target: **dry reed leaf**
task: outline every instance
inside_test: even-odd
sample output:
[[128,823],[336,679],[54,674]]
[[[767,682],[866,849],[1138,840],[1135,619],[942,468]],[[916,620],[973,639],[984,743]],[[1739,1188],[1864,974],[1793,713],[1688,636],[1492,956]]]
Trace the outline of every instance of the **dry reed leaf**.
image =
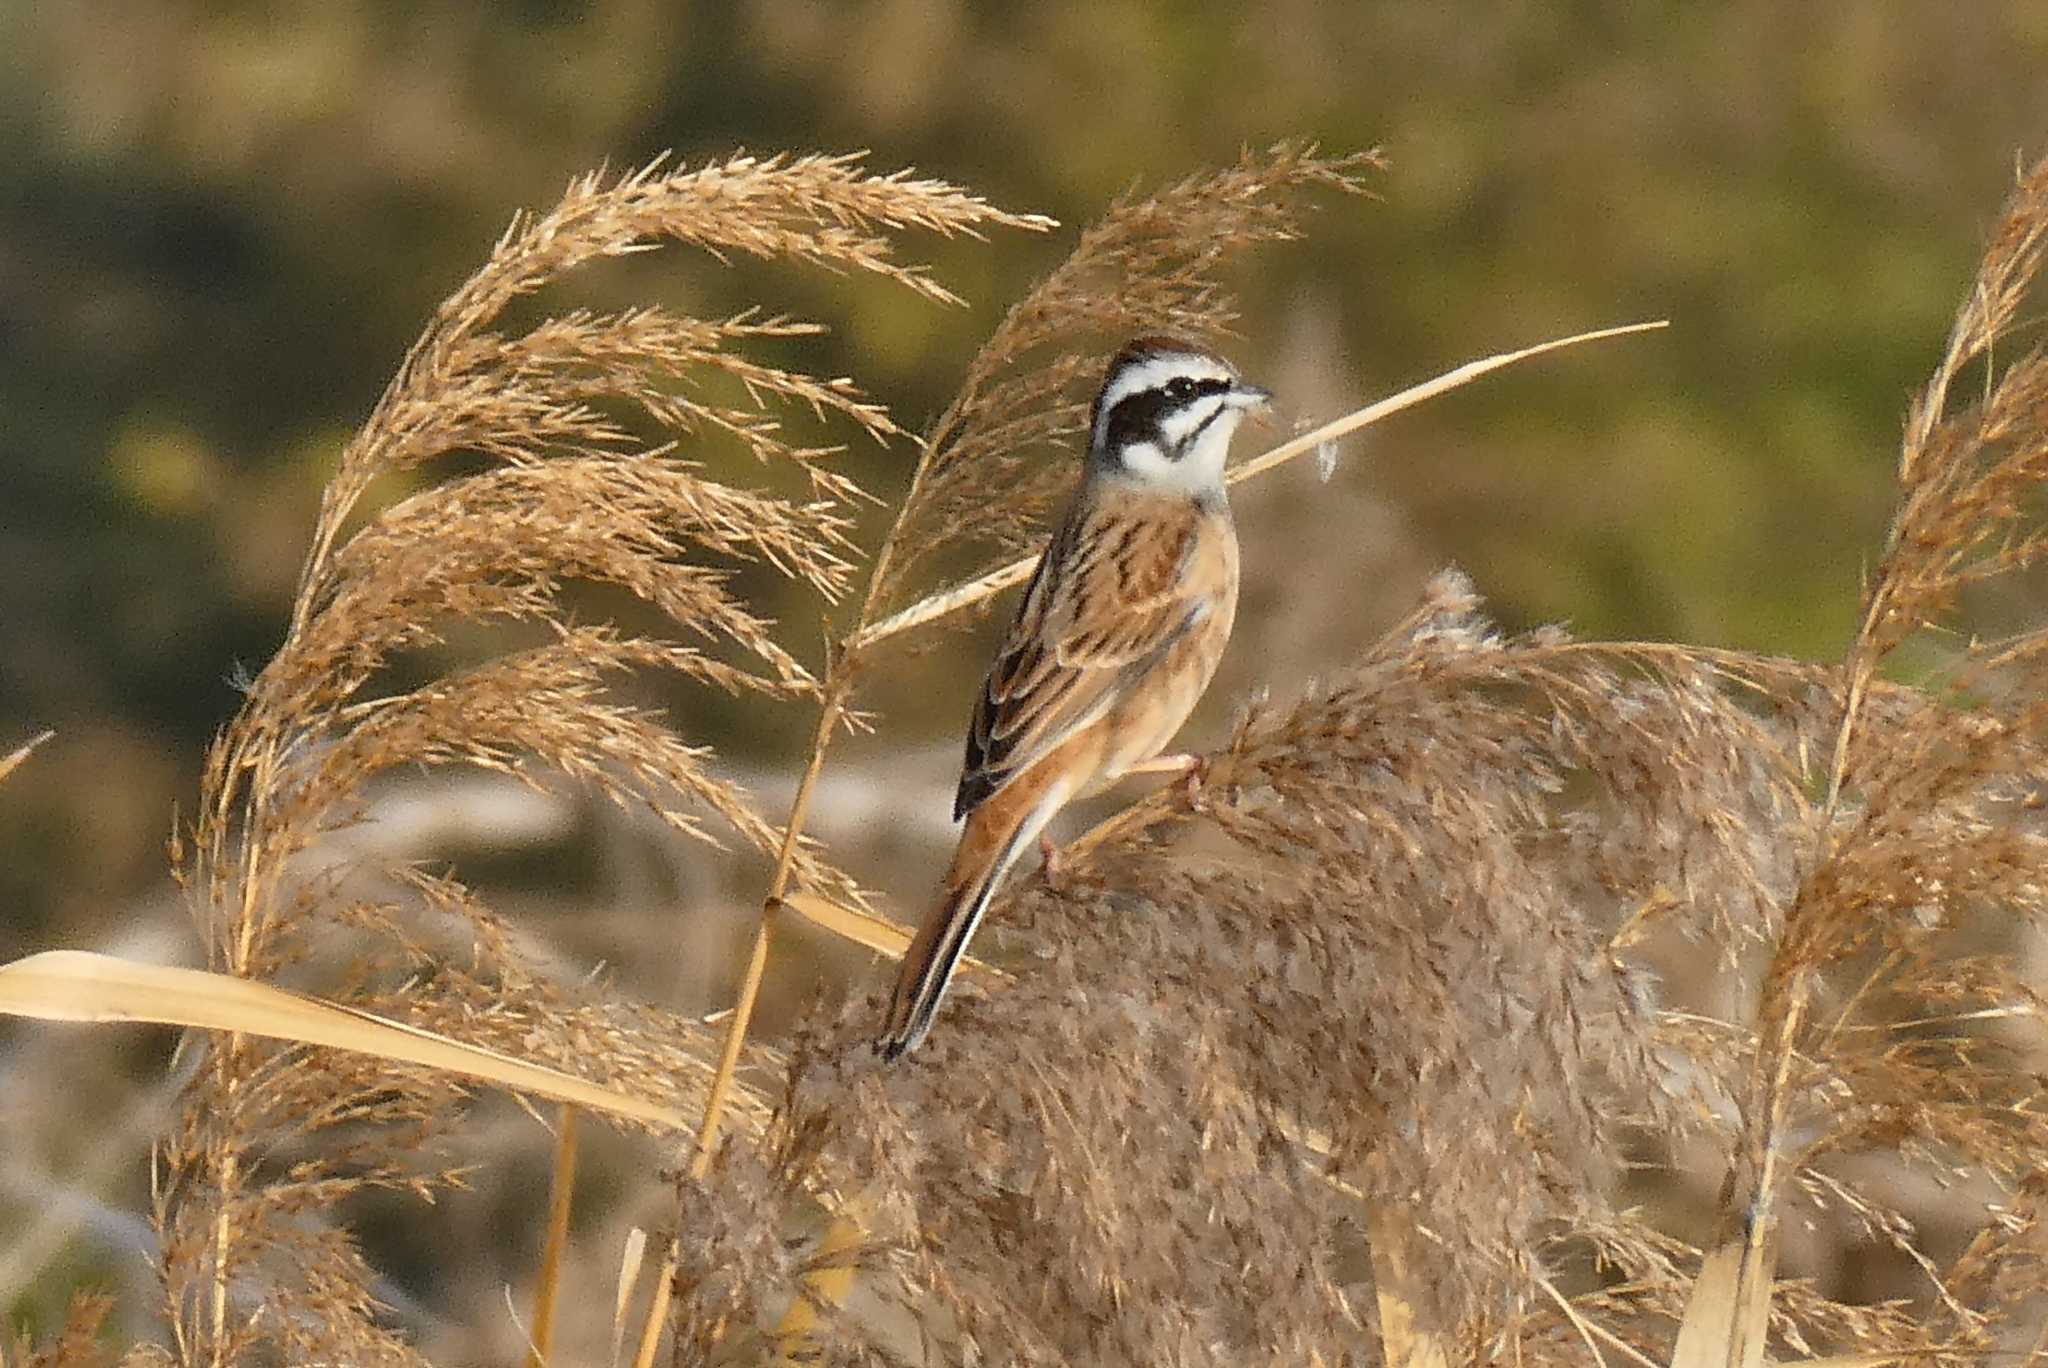
[[1754,1275],[1755,1263],[1746,1240],[1736,1239],[1720,1245],[1706,1255],[1690,1292],[1671,1358],[1671,1368],[1760,1368],[1768,1338],[1772,1280],[1767,1268],[1760,1279]]
[[[796,911],[809,921],[849,941],[897,961],[905,954],[914,933],[913,929],[874,914],[841,905],[823,897],[792,891],[782,896],[777,902]],[[969,972],[1000,980],[1011,977],[1005,971],[964,955],[960,966]]]
[[627,1313],[644,1266],[647,1243],[647,1232],[636,1225],[629,1230],[621,1255],[620,1268],[616,1279],[610,1345],[609,1363],[617,1368],[622,1350],[627,1322]]
[[251,1034],[277,1040],[344,1050],[397,1064],[419,1066],[668,1130],[688,1130],[691,1120],[674,1109],[550,1069],[339,1004],[325,1002],[247,979],[181,967],[139,963],[83,951],[46,951],[0,966],[0,1012],[43,1020],[94,1023],[132,1022]]

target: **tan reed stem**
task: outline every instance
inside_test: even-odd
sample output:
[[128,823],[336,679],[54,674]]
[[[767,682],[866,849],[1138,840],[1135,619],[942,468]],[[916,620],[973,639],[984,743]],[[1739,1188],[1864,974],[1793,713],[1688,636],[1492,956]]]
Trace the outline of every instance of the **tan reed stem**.
[[[729,1016],[719,1063],[709,1089],[691,1164],[692,1179],[703,1179],[715,1153],[716,1138],[768,962],[774,923],[787,887],[801,830],[831,737],[843,712],[851,674],[842,653],[836,653],[827,671],[826,692],[808,762],[798,784],[736,1002]],[[659,1272],[653,1300],[635,1359],[635,1368],[650,1368],[661,1335],[678,1263],[674,1245],[671,1241]]]
[[53,737],[55,732],[47,729],[40,732],[18,747],[4,756],[0,756],[0,779],[4,779],[25,761],[34,751]]
[[633,1368],[652,1368],[673,1291],[673,1282],[677,1267],[672,1241],[655,1285],[649,1311],[635,1355]]
[[692,1177],[703,1178],[713,1156],[718,1128],[766,968],[773,925],[791,874],[796,847],[830,740],[845,707],[850,672],[840,666],[837,655],[828,670],[826,691],[808,761],[795,793],[739,995],[730,1017],[719,1064],[711,1084],[692,1162]]
[[577,1114],[574,1107],[565,1103],[559,1109],[548,1225],[534,1295],[531,1336],[528,1360],[529,1368],[548,1368],[562,1266],[569,1232],[577,1158]]

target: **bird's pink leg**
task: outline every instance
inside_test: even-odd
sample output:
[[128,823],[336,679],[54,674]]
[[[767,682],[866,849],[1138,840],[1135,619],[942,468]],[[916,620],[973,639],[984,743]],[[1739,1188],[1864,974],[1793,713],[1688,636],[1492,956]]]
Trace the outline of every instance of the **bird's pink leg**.
[[1124,776],[1153,773],[1182,774],[1199,768],[1203,763],[1203,757],[1190,753],[1165,753],[1133,764],[1123,771]]
[[1198,807],[1198,794],[1207,766],[1206,758],[1192,753],[1166,753],[1133,765],[1123,772],[1126,776],[1138,774],[1159,773],[1182,776],[1186,801],[1190,807]]
[[1042,870],[1048,885],[1056,891],[1063,891],[1065,875],[1063,853],[1047,833],[1041,832],[1038,838],[1038,846],[1042,861]]

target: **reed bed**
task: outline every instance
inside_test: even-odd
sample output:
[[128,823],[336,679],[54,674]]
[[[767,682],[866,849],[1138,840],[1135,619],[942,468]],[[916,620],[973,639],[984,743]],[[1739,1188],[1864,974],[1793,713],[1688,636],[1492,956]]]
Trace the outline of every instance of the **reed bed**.
[[[530,1357],[547,1361],[581,1123],[624,1127],[676,1175],[670,1225],[627,1251],[614,1339],[619,1362],[1319,1364],[1937,1362],[2046,1358],[2040,935],[2048,632],[1988,643],[1942,634],[1960,599],[2030,569],[2048,544],[2037,486],[2048,471],[2048,356],[2015,340],[2048,243],[2048,162],[2022,176],[1901,439],[1894,524],[1863,585],[1859,629],[1833,662],[1496,629],[1468,579],[1446,570],[1367,652],[1249,700],[1199,785],[1144,796],[1070,846],[1061,881],[1014,880],[930,1043],[895,1068],[872,1058],[881,974],[770,1044],[752,1030],[761,979],[793,915],[888,952],[904,932],[804,828],[836,737],[887,723],[862,694],[874,662],[990,601],[1034,543],[1106,352],[1136,331],[1223,337],[1235,319],[1226,266],[1305,231],[1305,208],[1367,193],[1381,162],[1290,143],[1112,207],[998,324],[947,407],[915,436],[854,385],[755,359],[816,325],[765,311],[702,320],[651,309],[510,323],[517,302],[586,263],[669,243],[871,276],[940,304],[951,295],[902,253],[905,239],[1053,227],[948,185],[830,157],[751,158],[579,180],[550,212],[521,218],[434,317],[341,461],[322,506],[287,635],[208,758],[202,806],[173,849],[206,970],[267,993],[187,1038],[183,1105],[152,1159],[164,1333],[127,1351],[129,1363],[425,1362],[372,1296],[374,1272],[346,1227],[317,1217],[368,1189],[432,1196],[467,1179],[465,1124],[479,1086],[556,1099],[557,1170]],[[759,927],[730,1012],[710,1023],[561,974],[451,873],[320,858],[380,774],[419,765],[476,767],[633,806],[685,839],[748,851],[759,870]],[[650,673],[806,717],[812,738],[790,810],[765,813],[707,747],[619,690]],[[105,966],[38,956],[0,969],[0,1008],[30,1014],[180,1021],[167,980],[93,988]],[[1841,1298],[1778,1267],[1784,1229],[1817,1222],[1854,1229],[1911,1280],[1903,1299]],[[833,461],[836,439],[907,443],[915,471],[873,550],[856,535],[864,493]],[[421,683],[397,667],[462,623],[504,627],[513,646]],[[563,589],[590,581],[631,594],[669,626],[657,635],[577,619]],[[62,1334],[6,1363],[95,1364],[104,1299],[81,1298]],[[768,579],[815,602],[832,624],[826,652],[742,590]],[[1937,1248],[1897,1194],[1934,1184],[1968,1238]],[[1716,1195],[1705,1231],[1649,1197],[1685,1184]],[[299,1007],[342,1013],[360,1032],[308,1037]],[[761,479],[693,454],[714,439],[746,453]],[[1247,477],[1315,447],[1315,434],[1239,467]],[[1892,668],[1909,641],[1937,664],[1909,681]]]

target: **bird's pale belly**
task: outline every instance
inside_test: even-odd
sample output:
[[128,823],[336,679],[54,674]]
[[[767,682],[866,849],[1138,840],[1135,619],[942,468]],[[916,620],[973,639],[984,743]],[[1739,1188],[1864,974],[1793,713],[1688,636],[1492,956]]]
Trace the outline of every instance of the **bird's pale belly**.
[[1229,635],[1232,604],[1225,603],[1223,612],[1202,627],[1158,667],[1156,674],[1109,714],[1101,725],[1103,753],[1093,782],[1085,786],[1092,791],[1107,786],[1131,768],[1164,752],[1200,700],[1216,670]]

